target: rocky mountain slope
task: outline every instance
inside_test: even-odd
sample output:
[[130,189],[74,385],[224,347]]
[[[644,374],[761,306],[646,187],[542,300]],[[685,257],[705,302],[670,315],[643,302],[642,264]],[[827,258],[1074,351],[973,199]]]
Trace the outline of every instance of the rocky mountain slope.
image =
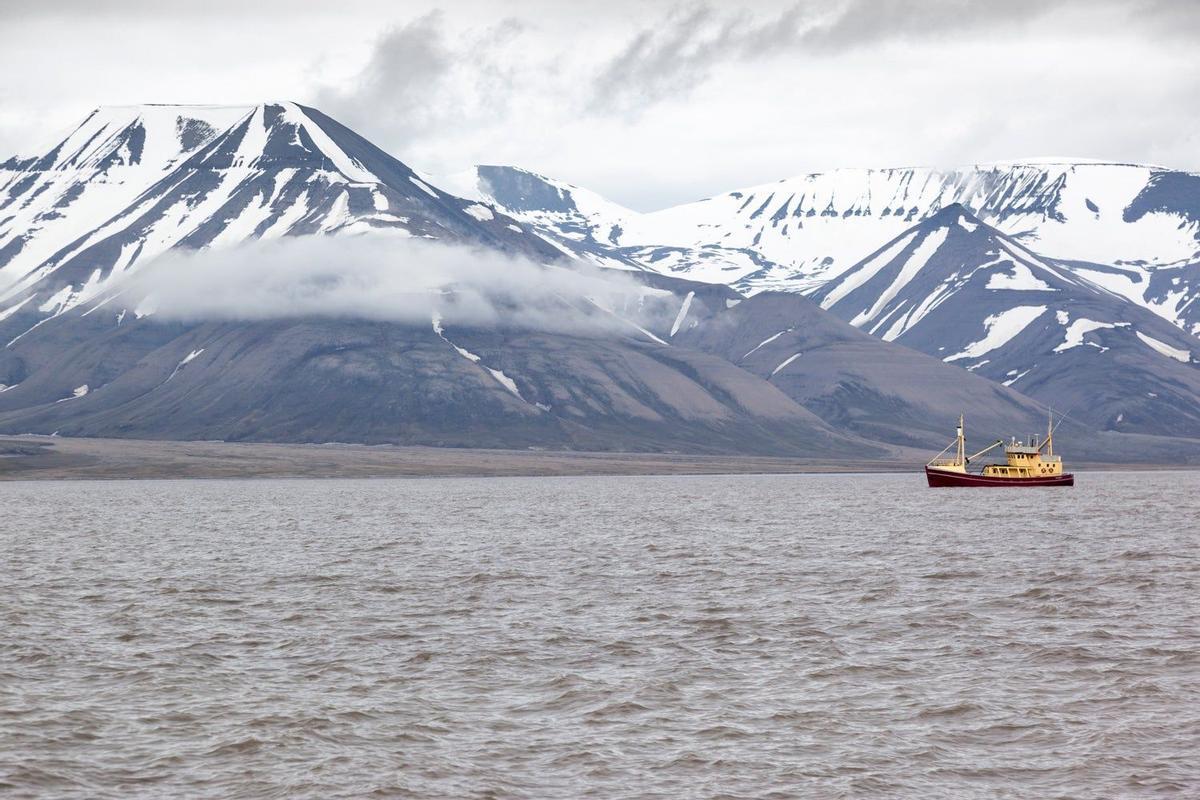
[[62,354],[0,396],[0,431],[114,437],[324,442],[335,441],[489,447],[545,447],[595,450],[796,453],[807,451],[829,454],[846,450],[883,452],[836,432],[777,389],[717,357],[634,338],[565,336],[525,330],[477,329],[434,320],[424,327],[366,320],[312,319],[172,325],[146,318],[121,327],[55,320],[65,333],[49,340]]
[[1161,317],[1093,283],[1068,266],[1038,256],[956,204],[914,226],[810,295],[820,306],[868,333],[937,357],[1066,410],[1100,429],[1200,437],[1200,342]]
[[756,295],[678,336],[679,344],[716,354],[773,384],[835,427],[851,430],[867,438],[927,447],[946,438],[946,422],[968,409],[974,438],[985,440],[1044,427],[1047,409],[1020,393],[897,344],[882,341],[823,311],[812,301],[794,293],[766,292]]

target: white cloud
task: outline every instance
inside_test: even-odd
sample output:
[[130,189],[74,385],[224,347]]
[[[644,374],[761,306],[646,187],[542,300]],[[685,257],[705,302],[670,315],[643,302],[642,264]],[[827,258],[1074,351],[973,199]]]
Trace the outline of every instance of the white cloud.
[[[320,236],[257,240],[237,246],[196,251],[173,250],[138,271],[119,287],[127,302],[164,320],[241,320],[312,316],[361,318],[427,325],[434,314],[455,324],[588,333],[631,332],[629,325],[601,309],[640,309],[639,296],[659,294],[620,272],[546,266],[488,251],[384,234],[347,237]],[[658,313],[669,313],[669,302]]]

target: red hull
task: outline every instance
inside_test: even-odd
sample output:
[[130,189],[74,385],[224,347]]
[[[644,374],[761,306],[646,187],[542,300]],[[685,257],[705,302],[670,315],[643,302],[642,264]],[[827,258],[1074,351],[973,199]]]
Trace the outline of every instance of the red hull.
[[925,467],[929,487],[1028,487],[1073,486],[1074,482],[1073,474],[1068,473],[1056,476],[1017,478],[1008,478],[986,477],[980,474],[960,473]]

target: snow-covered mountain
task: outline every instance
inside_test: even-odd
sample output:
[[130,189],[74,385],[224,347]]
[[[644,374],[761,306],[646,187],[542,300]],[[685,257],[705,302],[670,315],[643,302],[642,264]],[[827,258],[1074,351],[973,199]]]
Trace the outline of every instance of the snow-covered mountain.
[[775,290],[805,293],[864,331],[935,356],[1059,406],[1078,404],[1093,425],[1119,430],[1200,435],[1200,386],[1196,382],[1200,337],[1200,175],[1141,165],[1051,160],[953,169],[846,169],[792,178],[642,215],[614,205],[584,190],[512,168],[477,168],[480,193],[533,228],[584,247],[610,251],[668,274],[727,284],[747,293]]
[[634,213],[582,189],[515,168],[477,167],[477,187],[504,210],[548,233],[635,258],[662,271],[712,282],[723,282],[749,292],[764,290],[810,291],[841,274],[874,249],[949,205],[959,203],[985,222],[1044,256],[1057,259],[1123,266],[1143,291],[1154,268],[1200,262],[1200,175],[1153,166],[1079,161],[993,163],[962,168],[841,169],[789,178],[649,213]]
[[[1050,181],[1045,166],[962,174],[883,170],[801,177],[779,190],[749,190],[653,214],[638,214],[586,191],[513,168],[480,167],[445,189],[313,108],[282,103],[243,107],[144,106],[99,110],[45,153],[0,163],[0,431],[162,438],[210,438],[799,454],[881,454],[880,442],[933,445],[955,409],[975,408],[988,430],[1033,423],[1046,404],[1084,403],[1088,425],[1113,431],[1127,458],[1168,453],[1123,433],[1200,436],[1197,342],[1157,314],[1195,320],[1195,218],[1187,175],[1156,172],[1123,198],[1085,191],[1083,205],[1103,225],[1131,225],[1107,238],[1140,257],[1094,260],[1083,245],[1054,260],[1034,253],[1028,241],[1079,243],[1075,193],[1094,176],[1138,168],[1102,165]],[[526,257],[542,277],[596,263],[627,271],[617,297],[552,289],[536,310],[543,320],[605,320],[604,333],[529,323],[525,316],[491,324],[452,314],[363,319],[355,313],[164,319],[124,290],[127,280],[168,250],[211,250],[270,238],[356,235],[368,231]],[[758,290],[778,284],[792,292],[746,299],[729,286]],[[951,200],[969,194],[997,228]],[[166,266],[189,270],[202,261],[178,259]],[[242,271],[262,267],[254,258],[235,264]]]
[[988,225],[956,203],[913,226],[812,294],[821,307],[880,339],[898,342],[1012,387],[1043,402],[1076,409],[1075,414],[1101,429],[1200,436],[1200,341],[1150,311],[1086,279],[1067,265],[1036,255],[1016,239]]
[[488,206],[450,195],[426,183],[415,171],[320,112],[291,102],[245,107],[201,106],[141,106],[98,109],[44,155],[0,163],[0,321],[18,314],[35,322],[100,297],[114,281],[172,247],[198,248],[287,235],[375,231],[481,245],[542,260],[560,258],[560,250]]
[[[548,240],[489,205],[445,191],[316,109],[282,102],[244,108],[165,106],[101,109],[44,154],[3,162],[0,183],[0,431],[92,436],[411,443],[474,446],[791,453],[884,452],[863,440],[837,432],[776,387],[716,356],[669,345],[682,326],[697,324],[739,297],[733,290],[648,273],[623,299],[548,291],[539,310],[547,319],[611,319],[600,334],[506,323],[489,326],[453,315],[364,320],[349,313],[242,319],[159,320],[153,309],[126,308],[125,281],[167,250],[211,248],[216,259],[224,246],[263,239],[372,232],[471,245],[472,251],[522,255],[549,274],[572,265],[573,250]],[[187,269],[210,261],[174,261],[172,268]]]

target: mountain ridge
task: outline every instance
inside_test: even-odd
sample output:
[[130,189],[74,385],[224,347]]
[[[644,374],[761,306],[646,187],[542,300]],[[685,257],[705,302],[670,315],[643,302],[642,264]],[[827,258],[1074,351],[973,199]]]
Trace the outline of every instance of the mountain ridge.
[[[656,211],[609,216],[596,204],[570,223],[606,232],[620,228],[611,245],[624,253],[678,274],[725,283],[750,292],[773,289],[808,292],[852,266],[870,245],[885,242],[910,225],[957,201],[987,222],[1051,258],[1089,262],[1168,266],[1200,261],[1200,175],[1146,165],[1101,161],[1078,164],[1036,164],[1027,162],[944,169],[922,167],[845,169],[811,173],[740,189]],[[515,216],[571,239],[579,233],[555,219],[526,210],[510,210]],[[578,187],[548,179],[558,189]],[[504,195],[494,195],[500,206]],[[602,244],[606,236],[592,237]]]
[[[819,197],[731,192],[711,200],[716,241],[696,240],[691,208],[666,214],[664,226],[588,192],[521,169],[477,168],[459,197],[318,110],[292,102],[248,106],[156,106],[97,111],[38,159],[4,161],[0,174],[0,396],[0,430],[94,436],[390,443],[784,454],[882,453],[895,446],[939,442],[953,405],[977,407],[981,431],[1031,425],[1045,399],[1080,388],[1047,382],[1030,359],[1058,357],[1080,385],[1105,391],[1088,423],[1130,444],[1122,458],[1161,450],[1175,428],[1189,433],[1199,420],[1191,345],[1144,307],[1136,329],[1111,308],[1131,301],[1104,285],[1146,274],[1137,269],[1044,258],[1028,248],[1026,232],[993,229],[946,192],[969,190],[988,198],[1022,178],[968,179],[904,175],[900,194],[928,204],[857,201],[853,180],[819,210]],[[519,316],[488,324],[434,308],[424,319],[361,319],[351,314],[291,314],[279,319],[164,319],[122,294],[131,277],[165,252],[208,252],[210,259],[252,242],[323,237],[346,242],[368,233],[392,243],[411,237],[517,258],[542,270],[613,267],[626,277],[619,297],[549,293],[537,314],[612,319],[602,334],[524,324]],[[1060,292],[1076,305],[1051,310],[1049,301],[1021,327],[1043,332],[1020,348],[982,347],[1009,306],[965,302],[968,298],[1036,297],[1038,291]],[[818,259],[818,274],[771,259],[773,248],[802,248],[814,228],[858,253],[849,267]],[[1032,182],[1001,217],[1057,221],[1063,186],[1023,175]],[[1163,393],[1119,409],[1112,391],[1133,392],[1130,382],[1101,383],[1114,363]],[[857,275],[863,279],[822,308],[794,293],[802,288],[820,302]],[[1147,290],[1183,309],[1178,281]],[[663,234],[662,243],[638,244],[638,227]],[[171,269],[196,269],[203,261],[182,259]],[[793,295],[764,291],[781,279]],[[859,234],[896,230],[882,242]],[[912,312],[931,296],[925,316]]]

